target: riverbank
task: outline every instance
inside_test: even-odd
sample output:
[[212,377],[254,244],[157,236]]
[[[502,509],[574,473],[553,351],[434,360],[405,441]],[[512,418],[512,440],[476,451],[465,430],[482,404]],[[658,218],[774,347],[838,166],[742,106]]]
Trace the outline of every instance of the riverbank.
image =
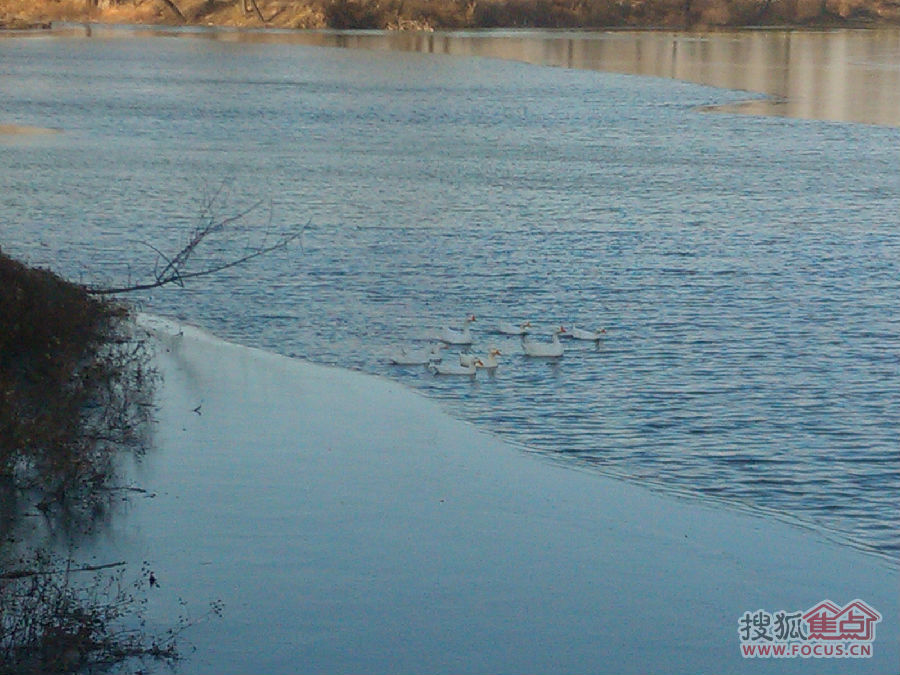
[[[443,413],[436,404],[391,381],[346,370],[319,366],[222,341],[195,328],[143,317],[142,324],[156,336],[161,385],[154,451],[136,476],[151,498],[137,499],[94,551],[99,557],[149,563],[159,579],[150,607],[162,624],[183,599],[196,608],[214,596],[226,605],[222,620],[196,626],[185,636],[198,650],[178,667],[180,672],[528,672],[890,672],[900,656],[897,571],[858,551],[829,542],[817,533],[698,501],[671,498],[520,450]],[[747,611],[805,610],[827,598],[841,605],[859,597],[881,613],[872,659],[742,659],[737,622]]]
[[487,0],[389,0],[385,2],[369,0],[167,0],[0,0],[0,28],[15,29],[46,28],[58,21],[88,23],[187,25],[305,29],[373,29],[424,30],[474,28],[694,28],[776,26],[785,27],[853,27],[900,23],[900,4],[893,0],[701,0]]

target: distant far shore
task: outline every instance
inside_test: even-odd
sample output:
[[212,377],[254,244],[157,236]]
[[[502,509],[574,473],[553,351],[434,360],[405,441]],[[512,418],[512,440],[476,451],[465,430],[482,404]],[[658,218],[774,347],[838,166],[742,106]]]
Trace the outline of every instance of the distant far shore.
[[894,0],[0,0],[0,29],[46,29],[56,22],[242,27],[246,28],[423,30],[489,28],[645,28],[698,29],[752,27],[860,27],[900,24],[900,4]]

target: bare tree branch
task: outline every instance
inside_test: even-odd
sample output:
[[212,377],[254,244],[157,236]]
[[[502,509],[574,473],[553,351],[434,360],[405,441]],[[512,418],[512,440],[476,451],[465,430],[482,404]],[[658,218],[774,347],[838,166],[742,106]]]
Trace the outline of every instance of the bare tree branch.
[[174,2],[173,0],[159,0],[174,13],[182,23],[186,23],[187,21],[185,16]]
[[268,221],[263,231],[261,241],[254,245],[248,244],[243,255],[221,262],[209,263],[197,269],[190,269],[190,264],[194,255],[204,242],[227,231],[231,227],[243,221],[263,205],[262,199],[238,213],[222,218],[216,216],[216,203],[223,200],[221,187],[203,200],[200,214],[201,224],[194,229],[186,244],[173,255],[167,255],[155,245],[145,242],[143,243],[157,254],[152,280],[146,282],[116,287],[87,286],[87,292],[96,295],[112,295],[152,289],[172,284],[183,287],[185,280],[214,274],[246,263],[256,258],[287,247],[292,243],[299,240],[302,251],[302,235],[310,223],[299,228],[295,227],[280,233],[274,242],[269,243],[272,233],[273,207],[270,201],[268,208]]
[[252,6],[260,21],[265,24],[268,21],[264,17],[259,7],[258,8],[257,0],[250,0]]

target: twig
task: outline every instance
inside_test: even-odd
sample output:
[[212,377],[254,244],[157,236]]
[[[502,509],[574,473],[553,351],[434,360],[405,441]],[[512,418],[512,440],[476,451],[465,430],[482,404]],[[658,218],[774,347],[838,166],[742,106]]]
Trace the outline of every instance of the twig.
[[[269,203],[268,223],[262,240],[257,246],[245,248],[245,254],[223,263],[211,265],[194,271],[188,271],[188,266],[194,253],[205,240],[224,231],[232,225],[242,220],[255,211],[263,204],[261,200],[240,212],[226,218],[216,219],[212,210],[216,201],[221,199],[222,188],[203,202],[200,216],[205,222],[196,228],[186,244],[174,255],[167,255],[154,245],[148,243],[144,244],[158,255],[152,281],[117,287],[87,287],[86,290],[93,295],[112,295],[152,289],[172,284],[184,287],[184,280],[210,275],[248,262],[256,258],[286,247],[294,241],[299,240],[302,252],[302,235],[309,226],[311,221],[298,230],[296,226],[289,231],[282,233],[274,243],[265,244],[271,232],[273,213],[273,205]],[[164,266],[160,268],[160,261],[165,262]]]
[[[9,572],[0,573],[0,579],[6,580],[35,577],[40,576],[49,576],[58,573],[57,571],[14,570]],[[128,563],[124,561],[120,562],[110,563],[99,565],[89,565],[78,568],[67,568],[66,573],[73,572],[96,571],[116,567],[124,566]]]

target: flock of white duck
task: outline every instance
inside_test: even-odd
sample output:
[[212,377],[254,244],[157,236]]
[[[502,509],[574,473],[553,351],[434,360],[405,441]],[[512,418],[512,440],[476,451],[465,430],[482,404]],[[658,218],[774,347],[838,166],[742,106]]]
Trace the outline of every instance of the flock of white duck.
[[[491,347],[485,355],[478,355],[470,353],[459,353],[459,364],[444,362],[441,351],[452,346],[470,347],[474,342],[470,327],[477,318],[472,314],[465,318],[462,328],[444,327],[433,344],[426,348],[412,349],[400,348],[388,358],[391,364],[404,366],[423,365],[436,375],[474,376],[480,368],[491,371],[499,366],[498,356],[501,356],[501,350]],[[560,336],[566,336],[576,340],[598,342],[605,333],[605,329],[587,330],[575,327],[568,331],[563,325],[556,328],[550,333],[550,341],[533,341],[530,336],[531,322],[527,321],[518,324],[502,321],[496,326],[496,333],[508,336],[519,336],[524,354],[529,357],[555,359],[562,357],[566,349],[560,340]]]

